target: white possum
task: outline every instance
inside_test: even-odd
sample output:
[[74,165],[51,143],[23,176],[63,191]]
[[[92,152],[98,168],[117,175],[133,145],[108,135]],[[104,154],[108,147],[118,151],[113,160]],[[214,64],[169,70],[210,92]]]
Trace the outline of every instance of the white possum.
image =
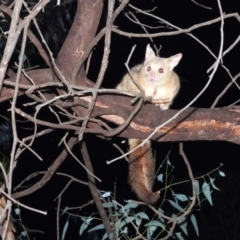
[[[146,97],[151,97],[151,102],[159,106],[163,110],[168,109],[179,90],[180,86],[180,81],[178,75],[173,71],[174,67],[178,64],[182,57],[181,53],[172,56],[168,58],[157,57],[148,43],[146,48],[145,61],[141,64],[137,65],[130,70],[133,77],[143,89]],[[154,165],[150,140],[129,155],[129,184],[140,200],[141,200],[149,204],[155,203],[160,197],[160,191],[152,192],[152,187],[154,180]],[[139,87],[134,82],[128,72],[122,79],[120,83],[117,85],[116,89],[134,92],[140,92]],[[130,150],[139,145],[144,140],[136,139],[129,139],[129,144]]]

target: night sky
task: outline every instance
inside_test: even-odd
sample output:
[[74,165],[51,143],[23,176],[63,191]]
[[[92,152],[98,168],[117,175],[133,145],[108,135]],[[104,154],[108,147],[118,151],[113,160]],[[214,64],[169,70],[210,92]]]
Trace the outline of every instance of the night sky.
[[[191,164],[195,177],[201,176],[218,167],[221,163],[225,164],[220,170],[226,173],[226,177],[222,179],[216,171],[212,176],[217,179],[215,184],[220,188],[220,192],[214,191],[213,196],[214,207],[210,207],[208,203],[204,202],[200,211],[195,209],[198,218],[200,231],[200,238],[195,237],[194,232],[190,227],[190,239],[229,239],[239,239],[240,233],[237,221],[239,217],[240,183],[239,158],[240,146],[226,142],[196,142],[184,142],[184,150]],[[167,57],[179,53],[183,53],[183,57],[175,70],[181,78],[181,89],[171,108],[180,109],[190,102],[201,90],[208,81],[207,69],[214,63],[214,59],[205,48],[190,36],[185,34],[173,35],[175,36],[153,38],[154,43],[157,47],[162,46],[160,56]],[[94,136],[87,135],[86,139],[95,174],[102,179],[102,183],[98,185],[99,189],[113,192],[116,184],[116,196],[120,202],[128,198],[136,199],[127,183],[127,162],[122,160],[107,166],[106,161],[118,156],[119,152],[110,143],[118,143],[124,151],[128,150],[126,144],[121,144],[122,139],[114,138],[109,142]],[[163,19],[183,29],[219,17],[219,12],[217,1],[197,1],[200,3],[212,8],[212,10],[205,9],[188,0],[150,0],[138,1],[131,1],[131,4],[145,10],[150,10],[157,6],[153,13]],[[49,211],[48,218],[31,213],[29,217],[27,210],[22,210],[23,221],[30,228],[45,230],[46,235],[37,235],[36,239],[54,239],[55,223],[55,214],[56,202],[53,201],[68,181],[56,176],[44,188],[27,197],[23,197],[21,201],[34,207]],[[114,88],[126,72],[125,63],[133,45],[137,45],[130,62],[130,67],[143,62],[146,46],[149,42],[153,46],[149,38],[130,38],[112,33],[111,44],[111,50],[108,68],[103,83],[103,88]],[[58,155],[63,147],[58,147],[59,140],[64,135],[64,131],[57,131],[47,136],[36,140],[33,148],[42,155],[44,161],[40,162],[28,152],[24,153],[19,161],[15,171],[14,184],[17,184],[30,174],[36,171],[45,171]],[[153,148],[156,153],[156,166],[158,166],[170,150],[169,158],[174,168],[175,182],[184,180],[188,178],[186,168],[178,151],[178,143],[153,143]],[[223,67],[219,66],[217,72],[205,93],[191,106],[199,108],[210,108],[215,99],[230,81],[229,77]],[[220,43],[220,22],[191,31],[198,38],[217,56],[219,51]],[[74,184],[68,190],[62,200],[62,206],[74,206],[81,205],[92,198],[87,188]],[[224,21],[224,51],[237,39],[240,33],[240,23],[234,18],[229,18]],[[88,78],[93,81],[97,79],[103,52],[103,38],[93,51]],[[224,57],[223,63],[229,70],[233,76],[239,73],[240,65],[239,57],[240,49],[240,44],[237,44],[233,50]],[[68,159],[60,168],[59,172],[66,172],[86,181],[85,171],[72,159]],[[117,19],[115,23],[121,30],[134,33],[142,33],[142,28],[131,22],[122,13]],[[215,107],[226,107],[237,101],[240,95],[237,87],[233,85]],[[174,30],[154,19],[136,14],[141,22],[150,26],[162,26],[157,29],[149,29],[149,33]],[[224,14],[240,12],[240,0],[223,0],[222,5]],[[24,137],[31,134],[32,126],[27,123],[19,121],[19,136]],[[52,121],[48,110],[40,112],[39,117]],[[10,107],[8,102],[0,105],[1,114],[10,114],[1,110]],[[190,190],[186,194],[191,195],[191,187],[180,186],[177,191]],[[104,26],[106,19],[106,8],[99,29]],[[74,153],[80,157],[79,145],[75,145]],[[79,214],[89,216],[92,210],[90,208]],[[164,184],[156,183],[154,189],[163,188]],[[26,97],[21,97],[18,104],[28,101]],[[36,177],[27,184],[32,184],[41,177]],[[79,221],[73,222],[71,226],[79,227]],[[34,111],[33,107],[25,107],[25,111]],[[129,7],[123,12],[128,13],[132,9]],[[229,222],[236,222],[229,227]],[[86,238],[73,238],[77,239],[88,239]],[[65,223],[63,219],[61,226]]]

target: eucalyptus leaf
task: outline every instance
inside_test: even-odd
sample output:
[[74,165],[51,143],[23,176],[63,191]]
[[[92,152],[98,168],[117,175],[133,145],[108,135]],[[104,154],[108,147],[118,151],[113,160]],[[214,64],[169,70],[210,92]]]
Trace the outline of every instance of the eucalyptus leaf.
[[149,220],[149,218],[146,213],[142,212],[140,212],[134,215],[144,219]]
[[225,177],[225,173],[219,170],[219,172],[220,176]]
[[102,204],[104,208],[109,208],[114,207],[114,204],[111,202],[106,202]]
[[175,194],[174,197],[183,202],[186,201],[188,201],[188,199],[186,195],[182,194]]
[[152,236],[157,227],[156,226],[152,226],[148,228],[147,231],[147,237],[148,239],[152,239]]
[[164,175],[162,173],[158,175],[157,178],[158,181],[163,182],[163,179]]
[[81,236],[84,231],[89,225],[84,222],[83,222],[81,226],[80,225],[79,235]]
[[100,224],[88,230],[88,232],[91,232],[96,230],[100,230],[105,228],[103,224]]
[[156,220],[152,220],[154,221],[149,222],[144,225],[145,227],[149,227],[153,226],[160,227],[163,229],[165,228],[165,225],[161,222]]
[[197,236],[199,236],[199,231],[196,219],[195,215],[191,214],[190,219],[195,230]]
[[66,235],[67,230],[69,225],[69,221],[67,220],[63,228],[62,237],[61,235],[61,240],[64,240]]
[[175,202],[171,200],[166,200],[168,201],[169,201],[169,202],[173,207],[181,212],[185,212],[185,210],[179,205]]
[[204,195],[211,205],[213,206],[212,200],[210,187],[209,184],[208,185],[205,181],[202,186],[202,190]]
[[108,197],[112,196],[111,195],[111,192],[106,192],[101,195],[103,198]]
[[209,176],[210,182],[212,187],[217,190],[220,191],[220,189],[216,187],[214,183],[215,179],[214,179]]
[[181,236],[181,232],[177,232],[176,234],[175,232],[176,237],[180,240],[184,240],[185,239]]

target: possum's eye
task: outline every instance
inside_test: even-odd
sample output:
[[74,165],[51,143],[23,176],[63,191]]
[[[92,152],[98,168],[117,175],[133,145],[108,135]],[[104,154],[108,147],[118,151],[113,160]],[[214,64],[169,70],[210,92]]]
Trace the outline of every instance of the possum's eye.
[[163,68],[160,68],[159,71],[161,73],[163,73]]
[[151,71],[151,67],[149,65],[147,68],[147,71]]

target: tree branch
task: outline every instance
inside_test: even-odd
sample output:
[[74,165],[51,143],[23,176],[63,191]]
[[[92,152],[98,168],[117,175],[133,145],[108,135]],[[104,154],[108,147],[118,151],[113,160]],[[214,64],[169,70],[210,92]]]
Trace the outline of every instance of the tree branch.
[[[239,124],[240,110],[238,107],[233,107],[229,108],[205,109],[188,108],[175,119],[157,132],[152,139],[160,142],[169,141],[188,141],[203,140],[212,141],[214,140],[227,141],[240,144],[240,122]],[[172,110],[160,111],[158,108],[151,104],[145,104],[134,118],[128,127],[118,134],[119,137],[131,138],[131,137],[143,139],[147,137],[155,128],[177,113],[177,110]],[[125,120],[129,117],[136,106],[131,106],[131,98],[117,95],[105,94],[98,96],[91,116],[92,118],[101,117],[117,124],[118,125],[123,124]],[[29,71],[29,76],[34,78],[36,85],[48,82],[51,82],[51,70],[35,70],[30,72]],[[72,102],[61,102],[67,107],[76,106],[80,106],[85,110],[88,106],[89,101],[91,101],[91,96],[76,99]],[[1,95],[0,102],[12,98],[13,90],[9,87],[4,87]],[[30,85],[29,81],[22,75],[21,79],[19,93],[21,90],[21,84]],[[92,87],[89,80],[88,82],[83,82],[83,87]],[[96,123],[93,130],[102,130],[102,127]],[[109,135],[103,131],[97,133],[109,137]],[[87,132],[95,132],[87,128]],[[83,115],[78,117],[84,117],[84,110]],[[46,75],[46,79],[42,77]],[[24,94],[23,90],[20,94]]]

